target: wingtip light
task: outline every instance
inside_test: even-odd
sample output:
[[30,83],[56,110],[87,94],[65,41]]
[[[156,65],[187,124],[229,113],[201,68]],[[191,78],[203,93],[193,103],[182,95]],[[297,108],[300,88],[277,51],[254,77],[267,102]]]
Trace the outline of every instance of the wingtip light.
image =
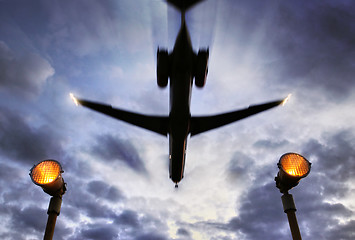
[[290,98],[292,94],[288,94],[288,96],[282,101],[281,105],[283,106],[287,103]]
[[69,94],[71,98],[76,105],[77,107],[79,104],[79,100],[78,102],[77,97],[76,99],[73,93],[71,93]]

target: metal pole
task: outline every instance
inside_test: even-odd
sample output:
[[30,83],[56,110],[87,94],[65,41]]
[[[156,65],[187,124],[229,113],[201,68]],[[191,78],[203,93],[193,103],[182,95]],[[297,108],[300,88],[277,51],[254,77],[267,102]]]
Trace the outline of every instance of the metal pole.
[[296,212],[296,209],[292,194],[290,194],[287,192],[282,195],[282,200],[284,211],[287,215],[290,228],[293,240],[302,240],[298,224],[295,212]]
[[52,240],[54,233],[55,226],[57,217],[60,213],[61,206],[62,200],[61,196],[53,196],[50,200],[49,206],[47,214],[48,214],[48,218],[44,236],[43,240]]

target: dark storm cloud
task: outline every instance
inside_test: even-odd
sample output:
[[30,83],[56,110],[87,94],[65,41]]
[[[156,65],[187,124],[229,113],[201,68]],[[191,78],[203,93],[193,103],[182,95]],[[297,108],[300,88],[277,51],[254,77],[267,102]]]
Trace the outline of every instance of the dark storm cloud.
[[87,187],[88,192],[89,192],[94,195],[98,198],[100,198],[108,200],[112,202],[116,202],[123,199],[124,197],[122,193],[117,188],[113,187],[102,181],[93,181],[88,184],[88,189]]
[[190,235],[189,231],[183,228],[179,228],[177,231],[177,235],[179,235],[185,237],[190,237]]
[[355,84],[352,77],[355,75],[355,70],[353,66],[355,59],[353,52],[355,45],[355,24],[353,20],[355,17],[355,8],[353,4],[344,2],[335,5],[333,1],[299,1],[295,2],[280,2],[280,4],[270,26],[273,33],[266,44],[269,42],[273,44],[273,48],[278,54],[279,60],[267,68],[277,72],[280,70],[280,81],[285,82],[305,88],[320,88],[332,99],[341,99],[349,94],[349,90],[354,88]]
[[12,91],[21,96],[32,97],[38,95],[46,82],[46,80],[54,74],[54,70],[48,62],[48,61],[36,54],[32,53],[27,53],[18,57],[14,55],[14,54],[10,49],[4,42],[0,41],[0,90],[8,90]]
[[[355,5],[350,1],[335,2],[331,1],[270,1],[266,2],[260,1],[234,1],[223,13],[228,22],[233,22],[233,31],[228,33],[228,37],[233,37],[236,48],[230,49],[235,52],[238,47],[244,49],[235,53],[238,57],[237,61],[248,55],[250,51],[257,49],[264,62],[261,66],[257,65],[257,69],[261,67],[264,73],[263,80],[268,83],[274,83],[283,88],[287,86],[292,89],[298,87],[306,91],[320,91],[327,95],[327,99],[342,100],[348,97],[355,85],[353,78],[355,74],[354,62],[355,58],[353,50],[355,46]],[[232,30],[231,25],[225,24],[222,28]]]
[[[41,0],[35,0],[30,3],[26,1],[16,0],[3,3],[3,7],[7,11],[0,11],[3,23],[0,27],[0,32],[2,28],[8,33],[12,34],[10,39],[8,35],[3,38],[13,40],[17,44],[26,44],[26,40],[19,40],[15,38],[20,36],[33,40],[34,47],[48,51],[48,48],[58,54],[58,49],[66,51],[70,51],[81,56],[87,55],[105,46],[114,44],[114,38],[117,41],[120,35],[117,30],[117,26],[112,19],[115,15],[116,5],[114,1],[105,1],[101,2],[91,1],[53,1],[49,2]],[[14,28],[18,28],[18,32],[9,30],[10,27]],[[85,9],[85,12],[79,10]]]
[[134,228],[138,228],[140,223],[139,222],[138,215],[136,212],[129,210],[124,210],[120,215],[115,218],[115,223],[122,225],[129,226]]
[[331,179],[335,182],[341,184],[350,179],[355,175],[355,132],[351,129],[345,129],[338,132],[328,133],[324,133],[322,139],[310,139],[309,142],[304,145],[304,153],[309,156],[315,158],[315,166],[320,173],[325,173]]
[[9,182],[14,179],[19,179],[21,177],[20,173],[17,168],[12,167],[7,165],[7,164],[0,162],[0,173],[1,179],[0,177],[0,182],[5,182],[3,183]]
[[[48,216],[46,209],[41,209],[35,206],[31,206],[21,210],[20,212],[13,212],[12,223],[12,227],[17,230],[21,232],[25,236],[31,233],[38,233],[41,237],[44,232],[46,225]],[[56,233],[60,233],[61,239],[64,239],[71,231],[62,224],[59,220],[56,225]]]
[[283,214],[280,196],[273,182],[268,184],[251,190],[248,193],[242,201],[242,203],[239,216],[232,219],[224,226],[233,231],[240,233],[246,237],[246,239],[280,239],[288,237],[288,232],[287,235],[280,232],[280,229],[287,227],[287,223]]
[[[289,228],[286,215],[283,211],[281,200],[281,194],[275,186],[274,181],[267,184],[253,189],[243,198],[238,217],[233,218],[226,224],[207,223],[206,225],[210,227],[233,231],[249,240],[256,239],[281,239],[290,237]],[[341,204],[332,204],[323,202],[323,197],[313,191],[302,186],[303,190],[293,193],[298,211],[297,214],[302,236],[306,238],[314,237],[318,239],[335,239],[331,236],[345,236],[341,239],[351,240],[354,232],[350,230],[353,223],[352,221],[342,224],[339,219],[352,216],[353,212]],[[344,229],[348,229],[346,233],[342,232]]]
[[340,239],[344,240],[349,239],[354,239],[355,237],[355,220],[351,220],[346,224],[339,224],[339,226],[335,229],[331,229],[328,234],[329,234],[329,239]]
[[108,224],[106,225],[95,224],[91,224],[87,226],[87,228],[82,230],[81,235],[84,239],[98,240],[105,239],[109,240],[118,238],[118,233],[117,229],[113,226]]
[[242,152],[237,151],[234,154],[228,165],[228,170],[229,176],[233,182],[241,180],[250,178],[250,173],[253,171],[250,171],[254,161],[253,159]]
[[[351,220],[343,221],[341,219],[350,219],[354,215],[353,211],[339,201],[350,194],[351,188],[350,184],[355,171],[354,148],[355,139],[354,132],[350,129],[345,129],[339,132],[325,133],[321,139],[311,139],[303,144],[302,154],[312,161],[312,170],[308,177],[300,182],[299,186],[291,190],[294,197],[297,209],[297,214],[302,236],[306,238],[327,239],[325,240],[340,239],[348,240],[353,239],[355,232],[353,228],[355,222]],[[251,189],[238,201],[239,209],[239,215],[233,218],[228,223],[220,223],[206,222],[199,225],[191,225],[191,227],[206,227],[232,231],[243,236],[247,239],[282,239],[290,236],[288,222],[281,203],[281,194],[272,180],[276,174],[275,166],[267,166],[262,169],[255,168],[255,161],[241,152],[236,152],[230,162],[228,169],[230,175],[242,178],[249,177],[245,175],[251,168],[257,177]],[[248,164],[241,164],[248,161]]]
[[[76,186],[85,186],[85,183],[81,180],[70,177],[65,179],[68,184],[67,187],[67,192],[65,195],[65,207],[62,208],[63,215],[67,217],[72,220],[78,220],[80,219],[79,215],[85,215],[89,218],[99,220],[106,219],[114,221],[120,215],[116,213],[114,209],[109,207],[113,203],[121,203],[125,198],[120,190],[101,181],[95,180],[89,182],[86,188],[77,187],[77,189],[72,189]],[[105,204],[107,200],[110,204]]]
[[[321,239],[339,239],[339,235],[344,239],[351,240],[355,233],[349,229],[354,225],[353,221],[342,223],[338,219],[347,219],[355,214],[344,205],[338,202],[333,203],[325,202],[327,199],[331,201],[344,196],[350,190],[347,181],[349,182],[354,174],[355,168],[354,156],[355,156],[354,135],[352,130],[347,129],[339,132],[328,133],[320,140],[311,139],[303,145],[304,147],[302,154],[306,157],[314,160],[310,174],[306,179],[301,182],[299,186],[292,190],[298,211],[297,212],[303,236]],[[226,226],[234,231],[242,233],[249,239],[279,239],[289,236],[287,221],[282,210],[281,195],[276,188],[274,182],[270,182],[264,186],[256,187],[249,192],[242,201],[242,205],[240,208],[240,215],[232,219]],[[306,227],[311,223],[312,226]],[[263,171],[271,172],[264,169]]]
[[[335,238],[331,236],[338,236],[334,239],[340,239],[349,240],[353,238],[355,232],[343,232],[343,229],[349,228],[353,223],[349,221],[342,222],[342,219],[349,219],[355,213],[340,203],[328,203],[327,200],[332,202],[332,198],[330,195],[322,194],[319,189],[323,186],[317,186],[318,189],[313,186],[304,184],[293,190],[294,199],[298,210],[297,215],[301,230],[304,238],[311,238],[331,240]],[[307,180],[312,182],[312,178]],[[322,187],[327,188],[327,184]],[[339,238],[339,236],[344,236],[343,238]]]
[[140,157],[136,149],[130,141],[108,134],[97,137],[97,141],[95,145],[91,148],[91,152],[97,156],[101,160],[107,162],[120,161],[124,163],[129,167],[137,172],[142,173],[146,173],[146,169],[144,163]]
[[14,161],[25,163],[35,163],[51,156],[61,156],[63,153],[59,139],[55,137],[56,135],[52,128],[46,125],[39,127],[33,127],[28,123],[25,120],[24,116],[20,116],[5,108],[0,107],[0,153],[5,156],[12,159]]
[[[34,239],[39,239],[43,237],[43,235],[47,220],[47,209],[39,206],[48,206],[49,197],[38,187],[33,185],[28,175],[17,177],[15,173],[11,179],[2,178],[2,174],[0,179],[7,182],[1,182],[2,187],[0,193],[0,213],[3,225],[5,226],[6,230],[0,235],[1,239],[28,239],[29,236],[35,236]],[[56,232],[57,236],[54,239],[65,239],[71,233],[71,229],[62,224],[61,221],[57,222]],[[7,230],[12,231],[13,231],[13,234],[6,234]],[[4,169],[9,170],[9,167]],[[18,173],[22,171],[17,170]]]
[[[153,217],[148,215],[138,214],[137,212],[130,210],[124,210],[123,212],[116,214],[111,211],[112,214],[102,214],[109,216],[102,219],[93,218],[93,223],[83,225],[80,230],[71,237],[71,239],[133,239],[166,239],[162,234],[155,233],[163,224],[162,222],[158,221]],[[97,205],[97,208],[103,211],[108,211],[101,206]]]
[[131,210],[125,210],[114,217],[114,225],[119,229],[124,229],[125,233],[133,239],[167,239],[161,234],[166,228],[166,224],[156,217],[148,214],[144,214]]
[[99,198],[84,191],[78,191],[71,193],[67,193],[68,197],[66,199],[67,205],[71,208],[67,210],[77,209],[76,210],[78,215],[79,213],[87,216],[94,219],[103,219],[107,218],[109,219],[116,216],[116,213],[108,206],[102,203],[104,199]]
[[40,233],[44,230],[47,218],[46,210],[40,208],[36,206],[31,206],[21,209],[20,210],[17,206],[7,205],[7,208],[9,208],[12,216],[11,217],[11,227],[22,233],[32,234],[35,233]]

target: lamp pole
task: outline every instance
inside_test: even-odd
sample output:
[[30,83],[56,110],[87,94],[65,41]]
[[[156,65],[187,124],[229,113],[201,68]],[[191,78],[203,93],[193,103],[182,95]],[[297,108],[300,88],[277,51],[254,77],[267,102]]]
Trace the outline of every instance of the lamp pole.
[[294,202],[292,194],[290,194],[287,192],[286,192],[281,196],[284,211],[287,215],[288,220],[292,236],[293,240],[302,240],[301,235],[298,224],[295,211],[297,210]]
[[47,240],[52,240],[54,233],[55,226],[56,222],[57,216],[59,216],[61,207],[62,200],[62,196],[60,195],[55,196],[51,197],[47,213],[48,214],[48,218],[45,231],[44,238],[42,239]]
[[49,159],[41,162],[31,168],[30,173],[31,180],[37,185],[42,187],[43,191],[52,196],[50,200],[49,206],[47,211],[48,217],[44,236],[43,240],[52,240],[54,233],[55,226],[57,217],[60,213],[61,206],[62,202],[62,195],[65,194],[66,188],[66,184],[63,179],[61,175],[64,172],[61,167],[60,163],[55,160]]
[[310,171],[311,167],[311,163],[306,159],[302,156],[296,153],[288,153],[281,156],[278,164],[279,171],[275,179],[276,183],[276,187],[279,188],[280,192],[284,194],[281,196],[284,211],[287,215],[288,220],[293,240],[302,240],[301,234],[299,228],[296,216],[296,207],[292,195],[287,192],[292,188],[298,185],[300,180],[308,175]]

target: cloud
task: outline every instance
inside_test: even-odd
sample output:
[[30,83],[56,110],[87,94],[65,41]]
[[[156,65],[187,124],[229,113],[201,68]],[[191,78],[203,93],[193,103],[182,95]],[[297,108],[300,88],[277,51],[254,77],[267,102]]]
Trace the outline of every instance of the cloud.
[[27,53],[18,57],[11,50],[4,42],[0,41],[0,90],[9,90],[15,93],[20,96],[33,97],[38,96],[42,90],[43,87],[48,79],[49,78],[54,75],[55,71],[48,61],[43,58],[37,54],[33,53]]
[[354,81],[352,81],[354,74],[352,49],[355,47],[355,24],[352,20],[354,7],[339,4],[335,6],[331,1],[323,3],[302,1],[304,3],[281,3],[278,7],[275,16],[270,25],[274,33],[268,40],[273,46],[278,60],[268,66],[269,70],[280,74],[278,79],[283,82],[286,81],[293,85],[300,86],[304,91],[308,89],[314,92],[317,87],[327,94],[327,96],[333,100],[342,100],[351,93],[350,89],[354,87]]
[[113,226],[109,224],[105,225],[101,224],[88,224],[85,229],[84,228],[81,232],[81,236],[85,238],[83,239],[90,239],[94,240],[107,239],[107,240],[116,239],[119,237],[117,229],[113,227]]
[[183,228],[179,228],[177,231],[177,235],[179,235],[185,237],[190,237],[190,235],[189,231]]
[[331,239],[354,239],[355,235],[354,228],[355,230],[355,220],[351,220],[345,224],[339,224],[337,228],[331,229],[330,230],[328,234],[330,240]]
[[[301,153],[312,161],[312,169],[309,175],[296,187],[289,192],[293,194],[297,209],[297,216],[302,236],[306,238],[330,239],[341,239],[348,240],[353,239],[355,233],[351,230],[354,225],[352,218],[354,212],[346,202],[351,191],[353,191],[352,182],[354,170],[354,134],[352,129],[345,129],[338,131],[324,133],[320,139],[310,139],[302,144]],[[289,237],[290,233],[286,215],[283,211],[281,200],[281,194],[274,184],[273,177],[277,173],[274,165],[265,165],[261,168],[256,165],[261,164],[242,152],[235,152],[227,166],[229,177],[238,178],[239,185],[246,178],[250,184],[245,185],[249,188],[241,198],[237,198],[238,203],[237,215],[225,223],[209,221],[193,224],[189,227],[201,229],[213,229],[234,232],[238,238],[249,240],[256,239],[280,239]]]
[[140,157],[137,150],[132,143],[127,140],[108,134],[98,136],[95,145],[92,146],[90,151],[100,159],[103,161],[113,162],[115,161],[119,161],[124,163],[133,170],[139,173],[147,173],[144,163]]
[[282,147],[288,144],[288,142],[287,140],[283,140],[265,139],[261,139],[263,140],[259,140],[252,145],[257,148],[269,149],[273,149]]
[[115,218],[115,223],[120,224],[118,225],[123,225],[134,228],[138,228],[140,223],[139,224],[138,215],[136,212],[129,210],[124,210],[120,215]]
[[41,232],[43,231],[45,226],[47,215],[45,210],[40,208],[36,206],[30,206],[20,210],[14,207],[13,206],[12,212],[13,216],[11,220],[12,220],[12,227],[22,232],[28,232],[30,233],[34,231]]
[[238,152],[235,152],[232,158],[229,162],[228,169],[228,175],[230,179],[231,182],[239,182],[239,183],[248,179],[248,180],[252,178],[252,166],[256,163],[253,159],[242,152],[236,151]]
[[[290,237],[290,231],[286,215],[283,211],[281,200],[281,195],[276,188],[274,182],[270,182],[264,185],[253,188],[242,198],[238,216],[231,219],[226,223],[209,222],[199,223],[200,227],[235,232],[237,237],[246,240],[261,239],[280,239]],[[301,231],[301,235],[305,238],[316,237],[320,239],[334,239],[335,236],[344,236],[340,239],[348,240],[352,239],[354,232],[350,230],[354,223],[352,220],[342,224],[340,220],[352,216],[353,212],[340,203],[332,204],[321,201],[324,197],[309,189],[305,190],[305,186],[302,186],[303,190],[293,194],[298,211],[296,213]],[[310,225],[308,223],[318,223]],[[344,233],[343,229],[348,229]]]
[[168,239],[164,236],[160,234],[155,233],[151,232],[153,233],[149,233],[143,234],[135,238],[135,240],[149,240],[153,239],[158,240],[166,240]]
[[[92,1],[78,1],[74,2],[68,1],[56,1],[49,3],[46,1],[42,1],[43,11],[47,12],[49,17],[47,26],[50,31],[54,33],[50,38],[54,45],[71,52],[80,57],[88,56],[94,53],[107,50],[120,49],[125,49],[134,52],[141,46],[145,45],[147,41],[147,37],[150,38],[149,22],[145,21],[148,13],[145,1],[140,1],[140,4],[134,4],[129,1],[121,1],[117,2],[113,1],[98,2]],[[85,11],[76,11],[85,7]],[[132,15],[127,12],[134,12]]]
[[[5,213],[0,209],[0,213],[2,213],[2,223],[9,229],[15,230],[13,234],[7,234],[6,231],[1,233],[0,236],[4,239],[12,239],[16,236],[16,239],[28,239],[30,238],[35,239],[42,238],[44,233],[48,216],[46,209],[43,209],[35,205],[30,205],[26,207],[22,207],[18,204],[6,204],[2,206],[7,209]],[[57,221],[55,234],[54,238],[59,239],[65,239],[71,233],[71,229],[63,225],[61,221]]]
[[[69,189],[65,196],[66,200],[66,203],[69,208],[68,210],[77,209],[76,211],[78,211],[82,214],[85,215],[90,218],[95,219],[103,219],[108,218],[108,219],[112,218],[117,215],[116,214],[113,208],[111,208],[105,204],[103,202],[104,199],[97,198],[94,196],[85,191],[78,191],[74,193],[75,192],[69,192]],[[74,217],[77,218],[77,216]]]
[[286,227],[287,223],[283,214],[280,196],[275,186],[274,182],[271,182],[266,185],[252,189],[245,196],[242,200],[242,203],[240,209],[239,216],[231,219],[225,226],[229,229],[245,237],[245,239],[278,239],[287,237],[289,233],[280,233],[280,229]]
[[[218,49],[211,59],[225,59],[216,63],[212,66],[218,66],[217,70],[212,69],[211,74],[222,71],[217,77],[220,82],[229,77],[230,81],[224,83],[228,88],[222,90],[224,94],[234,94],[237,86],[249,91],[254,88],[258,91],[268,89],[275,91],[291,91],[313,100],[320,95],[326,96],[327,100],[341,102],[351,95],[355,86],[353,79],[355,72],[353,65],[354,59],[352,50],[355,46],[355,39],[354,8],[353,4],[348,3],[336,4],[331,1],[321,1],[274,2],[266,4],[259,1],[247,1],[234,4],[222,5],[219,11],[222,25],[220,25],[214,50],[222,44],[229,47]],[[228,85],[229,82],[238,80],[238,84]]]
[[39,127],[33,127],[32,124],[27,122],[23,116],[19,116],[8,109],[0,107],[0,140],[2,144],[0,146],[0,153],[18,162],[27,163],[34,163],[47,158],[62,156],[64,151],[61,147],[60,139],[54,130],[50,127],[46,125]]
[[21,177],[21,173],[18,170],[18,169],[7,165],[7,164],[0,162],[0,173],[1,179],[0,177],[0,182],[5,182],[3,183],[10,182],[13,178],[17,179]]
[[354,143],[355,141],[355,137],[354,130],[350,129],[345,129],[330,133],[324,133],[322,139],[310,139],[304,146],[304,154],[314,159],[314,167],[317,167],[317,171],[321,173],[326,175],[329,179],[332,179],[332,182],[341,185],[351,180],[355,173],[355,147]]
[[124,198],[122,193],[117,188],[113,187],[102,181],[90,181],[92,182],[88,183],[88,187],[87,190],[96,197],[108,200],[112,202],[116,202],[123,199]]
[[[71,235],[69,239],[118,239],[128,239],[126,240],[135,239],[166,239],[162,234],[156,233],[162,224],[160,221],[156,221],[154,217],[133,211],[134,210],[124,210],[120,213],[108,213],[106,212],[111,210],[106,208],[101,205],[97,203],[100,201],[96,201],[96,209],[106,213],[100,215],[104,218],[97,218],[97,216],[91,219],[91,223],[80,222],[81,225],[80,230]],[[86,210],[82,208],[80,212],[85,214]],[[93,208],[94,206],[89,207]],[[93,217],[92,215],[89,217]]]

